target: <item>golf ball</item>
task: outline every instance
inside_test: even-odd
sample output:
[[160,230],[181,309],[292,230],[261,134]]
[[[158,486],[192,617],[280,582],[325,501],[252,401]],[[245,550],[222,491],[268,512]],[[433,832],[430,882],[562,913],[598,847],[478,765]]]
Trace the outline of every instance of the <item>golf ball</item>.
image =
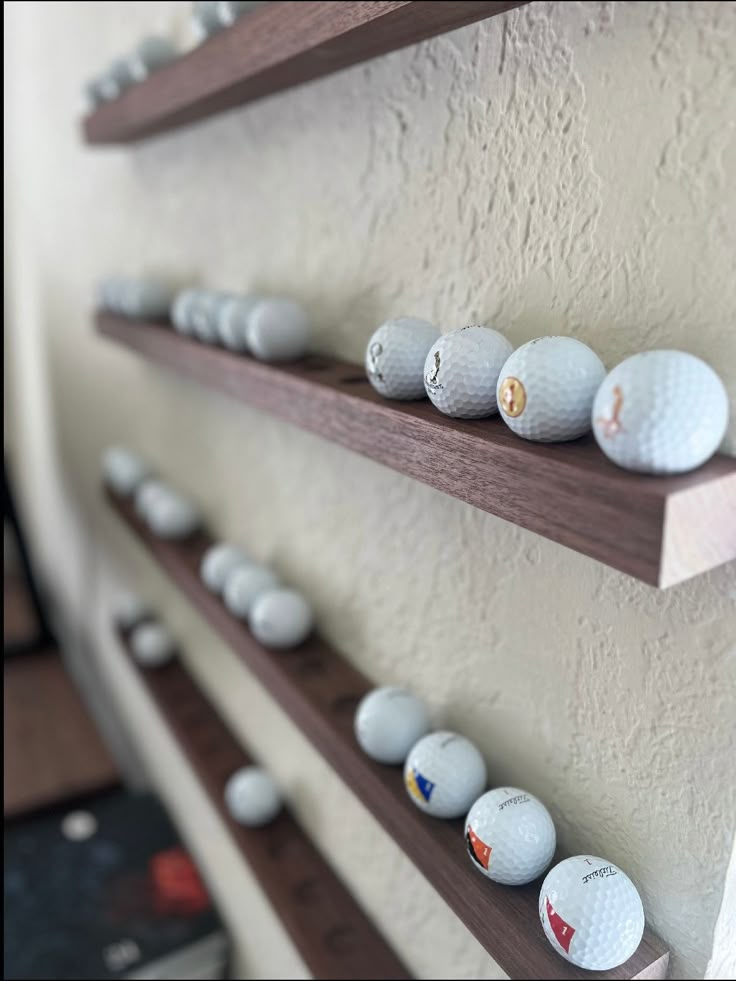
[[263,593],[278,587],[278,579],[272,571],[262,566],[252,564],[245,566],[239,566],[227,577],[223,593],[223,599],[226,607],[233,615],[241,619],[248,619],[255,600]]
[[127,59],[119,58],[112,62],[100,78],[98,88],[102,98],[106,101],[111,101],[116,99],[135,81],[131,75]]
[[175,329],[180,333],[187,335],[191,335],[195,332],[192,320],[192,313],[198,298],[198,290],[193,288],[188,288],[177,293],[173,301],[170,312],[171,321]]
[[167,488],[156,493],[148,506],[145,515],[147,523],[153,534],[160,538],[168,540],[179,540],[187,537],[194,533],[200,525],[201,521],[199,512],[193,503],[177,492]]
[[130,638],[130,647],[136,661],[143,667],[153,668],[162,666],[173,659],[176,647],[175,642],[169,631],[163,624],[156,622],[146,622],[134,628]]
[[469,855],[482,874],[496,882],[506,885],[522,885],[532,881],[542,874],[552,861],[556,845],[556,834],[554,824],[545,806],[534,796],[516,788],[498,788],[486,792],[474,802],[466,818],[465,836]]
[[218,339],[217,323],[220,311],[224,304],[231,299],[232,295],[224,292],[205,289],[195,290],[196,295],[190,308],[189,317],[193,334],[201,341],[205,343],[216,343]]
[[288,299],[270,298],[260,300],[248,315],[246,334],[246,341],[249,351],[260,360],[268,362],[281,362],[297,360],[307,355],[311,332],[310,324],[306,314],[299,305]]
[[249,628],[256,639],[268,648],[285,649],[296,647],[305,641],[313,629],[314,618],[311,606],[305,598],[296,590],[280,588],[261,592],[253,602],[249,616]]
[[120,299],[121,312],[131,319],[162,319],[168,317],[172,301],[172,291],[166,284],[153,280],[140,279],[127,281],[121,291],[122,295]]
[[260,827],[273,821],[282,809],[283,803],[279,790],[270,776],[257,766],[246,766],[235,772],[227,782],[224,793],[225,804],[231,816],[237,823],[250,827]]
[[383,324],[373,333],[366,348],[365,367],[368,379],[375,390],[385,398],[400,400],[412,400],[426,397],[424,381],[424,367],[428,352],[440,335],[438,329],[425,320],[411,317],[399,317]]
[[128,59],[128,71],[133,80],[137,82],[143,81],[151,74],[176,58],[177,54],[173,44],[167,38],[159,36],[148,36],[139,43]]
[[497,331],[483,326],[471,325],[444,335],[430,349],[424,365],[424,381],[426,392],[432,402],[442,413],[452,417],[470,419],[483,418],[497,413],[496,388],[500,371],[513,349],[511,343]]
[[227,543],[219,543],[210,547],[203,557],[200,568],[200,577],[210,591],[217,594],[222,594],[227,579],[237,567],[252,565],[252,561],[240,547]]
[[218,13],[219,0],[196,0],[193,4],[192,27],[196,42],[200,43],[213,34],[221,30],[223,26]]
[[220,0],[217,4],[218,17],[222,25],[226,27],[232,26],[238,18],[247,12],[263,4],[257,0],[224,0]]
[[573,338],[550,336],[531,340],[513,352],[503,366],[498,382],[497,398],[501,417],[514,433],[528,440],[544,442],[561,442],[575,439],[590,431],[590,416],[595,394],[605,375],[605,367],[599,358],[588,346]]
[[485,788],[487,780],[486,765],[479,751],[469,740],[455,733],[444,731],[439,731],[425,736],[414,745],[406,758],[404,770],[404,783],[412,801],[424,812],[438,818],[453,818],[465,815],[473,802],[478,798]]
[[545,934],[551,945],[562,957],[583,969],[601,971],[612,969],[626,962],[638,948],[645,926],[644,909],[636,887],[621,869],[601,858],[582,855],[566,859],[552,868],[544,880],[539,897],[539,914]]
[[147,521],[149,513],[152,508],[155,501],[168,493],[169,487],[162,480],[155,478],[151,478],[145,480],[137,489],[135,493],[134,508],[138,516]]
[[356,738],[363,751],[375,761],[385,764],[403,764],[411,748],[429,731],[431,726],[429,712],[424,702],[412,693],[396,687],[387,686],[375,689],[364,696],[357,709],[354,724]]
[[136,454],[123,447],[114,446],[106,449],[103,454],[102,461],[102,468],[104,481],[115,493],[121,496],[129,496],[135,493],[148,476],[148,468],[144,461]]
[[118,600],[115,607],[114,619],[116,624],[123,630],[130,630],[140,621],[148,616],[149,612],[147,607],[141,598],[131,593],[125,593]]
[[703,464],[715,453],[725,434],[729,415],[728,396],[718,375],[702,360],[688,353],[671,350],[659,350],[637,354],[623,361],[608,374],[598,390],[593,406],[592,417],[594,435],[602,451],[616,464],[627,469],[648,474],[676,474],[689,471]]
[[263,298],[253,295],[233,296],[219,308],[217,322],[217,331],[219,339],[224,346],[233,351],[243,352],[248,350],[247,333],[248,321],[251,313]]

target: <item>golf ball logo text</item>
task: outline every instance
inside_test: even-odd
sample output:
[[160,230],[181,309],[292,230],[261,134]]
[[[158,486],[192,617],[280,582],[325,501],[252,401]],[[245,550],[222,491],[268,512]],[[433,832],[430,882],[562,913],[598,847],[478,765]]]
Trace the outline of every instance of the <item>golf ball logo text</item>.
[[437,390],[442,387],[438,380],[439,371],[441,366],[441,355],[439,351],[434,352],[434,365],[432,369],[426,376],[426,384],[429,389],[433,390]]
[[384,379],[378,365],[378,360],[383,353],[383,345],[379,342],[375,342],[370,345],[369,352],[370,364],[368,372],[382,382]]
[[585,884],[596,878],[605,878],[616,875],[617,871],[615,867],[609,865],[596,869],[582,877],[582,883]]
[[530,798],[528,794],[517,794],[517,795],[510,797],[505,801],[501,802],[498,806],[498,810],[501,811],[505,808],[511,805],[517,805],[523,803],[529,802]]
[[572,939],[575,933],[575,929],[569,924],[556,912],[549,899],[549,897],[545,897],[545,906],[547,918],[554,935],[561,947],[568,953]]
[[526,406],[526,393],[523,385],[519,379],[510,375],[502,383],[500,389],[500,406],[504,413],[510,417],[515,418],[521,415]]
[[408,791],[417,799],[424,802],[429,802],[436,784],[422,776],[415,767],[407,773],[405,781]]

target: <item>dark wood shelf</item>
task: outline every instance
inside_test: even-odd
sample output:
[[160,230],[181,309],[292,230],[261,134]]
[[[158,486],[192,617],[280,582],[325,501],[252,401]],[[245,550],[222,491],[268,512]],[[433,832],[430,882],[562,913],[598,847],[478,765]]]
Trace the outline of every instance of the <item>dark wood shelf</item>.
[[137,140],[209,116],[329,74],[380,55],[518,7],[529,0],[496,0],[443,2],[414,0],[351,2],[275,2],[251,12],[139,84],[130,87],[117,100],[103,105],[83,119],[87,144],[114,144]]
[[395,841],[510,978],[585,979],[665,978],[669,953],[661,940],[647,930],[638,950],[626,964],[607,973],[581,970],[556,955],[544,936],[537,911],[539,883],[517,888],[498,885],[479,875],[466,855],[462,821],[440,821],[424,815],[412,804],[404,788],[401,768],[380,766],[362,753],[353,734],[353,716],[359,700],[374,685],[343,657],[316,636],[295,650],[275,653],[260,646],[241,622],[230,615],[220,600],[206,589],[199,577],[201,558],[213,540],[202,531],[184,542],[172,543],[155,538],[138,518],[132,505],[108,492],[109,503],[198,610],[262,684]]
[[619,470],[604,457],[591,436],[567,444],[530,443],[515,436],[499,418],[475,421],[454,420],[442,415],[427,400],[405,403],[384,400],[372,389],[361,367],[314,355],[293,365],[270,365],[186,338],[165,325],[130,321],[102,311],[96,315],[97,331],[155,362],[339,444],[479,508],[656,586],[668,587],[736,558],[736,460],[719,454],[693,473],[661,479]]
[[142,670],[131,656],[127,631],[117,632],[134,666],[205,791],[226,826],[307,966],[317,979],[406,979],[411,977],[351,895],[286,808],[274,822],[262,828],[247,828],[233,821],[225,807],[223,795],[226,782],[236,770],[253,762],[226,726],[179,660],[157,669]]

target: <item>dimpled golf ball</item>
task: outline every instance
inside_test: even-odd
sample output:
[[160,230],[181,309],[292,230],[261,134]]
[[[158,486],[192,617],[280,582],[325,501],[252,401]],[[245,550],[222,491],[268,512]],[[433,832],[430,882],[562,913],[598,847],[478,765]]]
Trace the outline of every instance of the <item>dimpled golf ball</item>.
[[539,914],[546,937],[552,946],[562,957],[583,969],[601,971],[612,969],[626,962],[636,950],[643,935],[645,920],[642,902],[635,886],[624,872],[604,859],[582,855],[568,858],[552,868],[543,882],[539,900]]
[[268,362],[281,362],[298,360],[308,353],[311,331],[309,320],[305,312],[299,305],[288,299],[268,298],[259,301],[248,315],[246,334],[247,348],[257,359]]
[[217,594],[222,594],[228,577],[237,567],[252,565],[252,561],[242,549],[234,544],[224,543],[219,543],[210,547],[203,557],[200,568],[200,577],[209,590]]
[[397,687],[386,686],[375,689],[364,696],[357,709],[354,724],[356,738],[363,751],[377,762],[389,765],[403,764],[411,748],[430,730],[431,724],[428,708],[422,700],[412,693]]
[[365,367],[368,379],[375,390],[385,398],[399,400],[412,400],[426,397],[424,381],[424,367],[428,352],[440,335],[438,329],[425,320],[411,317],[399,317],[383,324],[373,333],[366,348]]
[[235,772],[227,782],[224,793],[225,804],[231,816],[237,823],[250,827],[259,827],[269,823],[277,817],[283,806],[281,795],[276,785],[270,776],[260,768],[255,766],[246,766]]
[[485,788],[487,780],[486,765],[479,751],[469,740],[455,733],[444,731],[439,731],[425,736],[412,747],[406,759],[404,769],[404,782],[410,797],[417,807],[429,815],[440,818],[453,818],[465,815],[473,802],[478,798]]
[[155,500],[160,496],[164,496],[168,492],[169,488],[162,480],[155,478],[150,478],[143,481],[137,489],[135,493],[134,504],[134,508],[138,516],[146,520]]
[[302,644],[311,633],[314,625],[314,615],[310,604],[297,590],[280,588],[266,591],[257,596],[252,605],[249,616],[249,628],[256,639],[265,646],[272,649],[290,649]]
[[217,322],[217,331],[220,342],[229,349],[238,352],[244,352],[248,350],[247,332],[249,317],[262,298],[256,295],[245,295],[232,297],[219,308]]
[[513,350],[511,343],[497,331],[483,326],[471,325],[444,335],[430,349],[424,365],[424,381],[426,392],[432,402],[442,413],[452,417],[470,419],[487,417],[497,412],[496,387],[501,368]]
[[718,375],[702,360],[688,353],[670,349],[639,353],[623,361],[610,372],[600,386],[593,405],[592,420],[594,435],[602,451],[618,466],[638,472],[663,475],[687,472],[703,464],[715,453],[725,434],[729,415],[728,396]]
[[130,593],[125,593],[118,600],[115,606],[114,618],[117,625],[123,630],[130,630],[139,622],[148,616],[149,612],[147,606],[140,597]]
[[149,527],[153,534],[162,539],[169,540],[179,540],[189,537],[199,528],[201,521],[199,512],[193,503],[179,493],[168,488],[155,495],[147,508],[145,516]]
[[262,593],[277,588],[279,584],[276,575],[270,570],[262,566],[253,564],[246,566],[239,566],[227,577],[223,593],[223,599],[226,607],[233,615],[241,619],[247,620],[255,601]]
[[232,294],[208,289],[198,289],[189,314],[193,334],[201,341],[205,343],[216,343],[218,339],[217,323],[221,308],[231,298]]
[[544,805],[534,796],[516,788],[496,788],[485,793],[475,801],[467,816],[465,831],[467,849],[471,859],[482,874],[496,882],[506,885],[522,885],[532,881],[542,874],[552,861],[556,845],[556,833],[552,819]]
[[162,666],[173,659],[176,647],[174,639],[166,627],[158,622],[146,622],[134,628],[130,637],[130,647],[136,661],[142,666],[148,668],[153,668]]
[[561,442],[578,438],[590,430],[590,414],[595,394],[605,375],[605,367],[599,358],[588,346],[573,338],[550,336],[532,340],[514,351],[503,366],[498,380],[497,397],[500,414],[504,421],[515,434],[530,441]]
[[148,474],[148,467],[138,455],[123,447],[114,446],[106,449],[103,455],[102,462],[103,477],[106,483],[116,494],[126,497],[135,493],[145,480]]

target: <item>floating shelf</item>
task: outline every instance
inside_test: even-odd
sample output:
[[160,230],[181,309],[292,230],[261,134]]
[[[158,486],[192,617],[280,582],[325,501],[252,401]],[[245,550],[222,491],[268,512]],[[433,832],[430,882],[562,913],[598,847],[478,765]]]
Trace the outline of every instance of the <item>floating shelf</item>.
[[225,824],[302,957],[316,978],[337,979],[406,979],[411,977],[287,809],[272,823],[262,828],[250,829],[232,821],[222,798],[227,780],[237,769],[253,763],[178,659],[161,668],[142,670],[132,657],[128,643],[129,631],[117,632],[133,664],[204,789]]
[[215,114],[497,14],[522,5],[529,0],[429,2],[275,2],[251,12],[139,84],[130,87],[117,100],[103,105],[82,121],[88,144],[114,144],[137,140]]
[[203,585],[199,576],[200,561],[213,540],[203,532],[176,544],[153,537],[129,503],[108,492],[108,501],[206,620],[217,631],[395,841],[510,978],[587,979],[665,978],[669,954],[662,941],[647,930],[636,953],[623,966],[608,972],[581,971],[558,956],[545,939],[537,913],[539,883],[517,888],[505,887],[486,880],[473,867],[466,854],[462,821],[442,821],[425,816],[412,804],[404,788],[401,768],[381,766],[362,753],[353,734],[353,716],[359,700],[374,685],[344,658],[316,636],[295,650],[275,653],[262,647],[239,620],[231,616],[220,600]]
[[657,587],[665,588],[736,558],[736,460],[719,454],[696,471],[679,477],[657,478],[625,472],[606,460],[591,436],[564,444],[531,443],[515,436],[499,418],[475,421],[455,420],[442,415],[426,400],[414,402],[386,401],[368,383],[362,367],[314,356],[292,365],[270,365],[186,338],[167,325],[130,321],[102,311],[96,316],[97,331],[162,365],[368,457],[479,508],[607,564]]

